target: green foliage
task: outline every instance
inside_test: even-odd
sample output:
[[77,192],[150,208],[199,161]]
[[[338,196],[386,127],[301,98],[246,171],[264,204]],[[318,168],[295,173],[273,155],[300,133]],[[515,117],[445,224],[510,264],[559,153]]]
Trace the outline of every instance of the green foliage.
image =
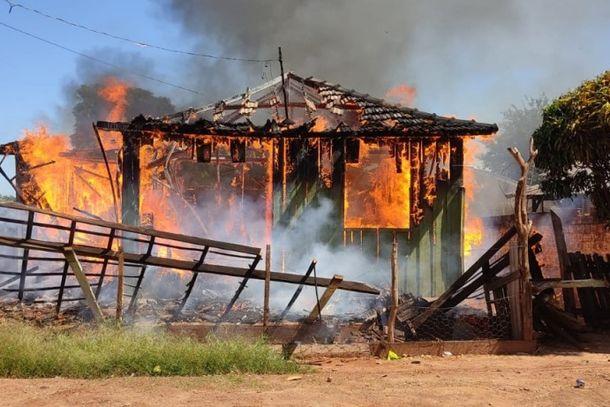
[[203,343],[184,337],[179,337],[156,331],[140,332],[133,329],[123,329],[112,327],[105,327],[74,332],[55,332],[48,328],[37,328],[20,323],[0,323],[0,377],[58,377],[89,378],[130,375],[190,376],[233,373],[250,373],[265,374],[292,373],[299,370],[299,365],[285,359],[261,340],[254,343],[241,340],[222,341],[213,339]]
[[539,151],[536,166],[546,172],[542,185],[543,190],[557,198],[570,197],[580,193],[588,195],[595,206],[598,217],[610,221],[610,71],[606,71],[595,79],[585,82],[579,87],[554,100],[544,111],[542,124],[533,134],[535,144]]
[[525,156],[529,150],[529,140],[533,132],[539,127],[542,122],[542,116],[543,110],[548,103],[548,99],[544,94],[537,98],[530,97],[525,99],[525,103],[521,106],[511,105],[510,108],[502,113],[503,118],[500,124],[500,131],[490,142],[486,144],[488,150],[482,158],[485,168],[494,173],[499,174],[515,179],[519,177],[520,171],[514,159],[507,152],[507,147],[517,147]]

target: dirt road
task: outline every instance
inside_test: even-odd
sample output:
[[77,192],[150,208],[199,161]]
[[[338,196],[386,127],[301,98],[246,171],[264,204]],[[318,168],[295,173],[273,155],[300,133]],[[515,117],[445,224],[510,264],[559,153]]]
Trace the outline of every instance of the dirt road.
[[[61,378],[29,380],[0,379],[0,405],[50,406],[97,405],[120,406],[199,405],[233,405],[242,406],[275,405],[313,406],[400,405],[435,406],[439,405],[490,406],[540,405],[545,406],[599,406],[610,405],[610,353],[578,353],[574,354],[534,356],[489,356],[411,357],[396,361],[331,359],[317,362],[312,373],[295,376],[272,376],[238,375],[192,378],[133,377],[98,380],[73,380]],[[574,388],[578,377],[585,381],[585,388]]]

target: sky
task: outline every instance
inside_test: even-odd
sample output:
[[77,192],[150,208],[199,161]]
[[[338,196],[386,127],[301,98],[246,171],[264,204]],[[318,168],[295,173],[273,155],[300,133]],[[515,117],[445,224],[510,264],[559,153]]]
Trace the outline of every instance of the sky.
[[[350,0],[220,1],[204,0],[56,1],[11,0],[96,29],[162,46],[242,57],[275,57],[278,45],[283,45],[287,68],[305,76],[312,75],[381,97],[393,86],[404,84],[417,87],[415,106],[422,110],[491,122],[500,122],[504,111],[512,104],[520,105],[526,96],[537,96],[543,93],[553,98],[610,67],[610,2],[605,0],[578,1],[574,0],[456,0],[419,2],[411,0]],[[203,104],[244,91],[247,85],[255,86],[277,70],[262,63],[218,62],[141,47],[78,29],[18,8],[9,13],[8,4],[0,0],[0,21],[62,45],[137,72],[197,90],[201,94],[194,94],[125,74],[132,83],[152,90],[155,94],[170,97],[178,107]],[[0,119],[0,143],[20,138],[24,129],[45,123],[55,131],[71,132],[71,123],[67,93],[75,85],[87,80],[91,71],[107,67],[0,26]]]

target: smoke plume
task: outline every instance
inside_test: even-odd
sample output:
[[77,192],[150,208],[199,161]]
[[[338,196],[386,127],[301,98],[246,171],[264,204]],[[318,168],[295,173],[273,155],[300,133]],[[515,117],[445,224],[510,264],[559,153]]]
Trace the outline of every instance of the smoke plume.
[[[177,23],[197,42],[199,51],[215,50],[218,54],[254,58],[275,58],[278,44],[282,46],[287,68],[306,76],[312,75],[381,97],[392,87],[402,83],[417,86],[418,108],[441,113],[476,117],[481,120],[498,121],[499,113],[526,95],[546,94],[552,97],[607,68],[610,58],[607,46],[600,39],[608,35],[607,21],[610,16],[610,3],[600,0],[585,2],[569,0],[559,2],[548,0],[533,2],[525,0],[492,1],[486,0],[419,1],[409,0],[336,0],[331,2],[320,0],[272,1],[159,0],[164,14]],[[229,96],[260,82],[261,75],[270,73],[264,64],[198,60],[186,71],[198,88],[206,91],[208,101]],[[277,64],[272,62],[273,75],[280,73]],[[202,100],[192,99],[189,103],[200,104]]]

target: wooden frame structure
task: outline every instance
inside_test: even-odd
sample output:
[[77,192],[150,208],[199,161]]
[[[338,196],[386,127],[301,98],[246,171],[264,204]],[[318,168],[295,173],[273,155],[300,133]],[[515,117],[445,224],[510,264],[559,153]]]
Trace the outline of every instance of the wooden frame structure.
[[[21,249],[21,254],[0,253],[0,258],[17,260],[21,261],[21,272],[0,271],[0,274],[13,276],[0,284],[0,289],[7,293],[16,292],[19,300],[24,300],[24,292],[57,291],[56,307],[58,312],[65,301],[84,301],[89,297],[64,298],[65,291],[74,288],[84,288],[81,280],[78,285],[68,284],[67,279],[82,272],[90,286],[95,288],[95,297],[99,298],[105,280],[116,275],[108,273],[108,267],[118,265],[119,260],[124,261],[126,268],[136,269],[137,273],[124,275],[134,284],[125,284],[132,289],[126,296],[131,297],[128,311],[134,312],[144,276],[152,267],[181,270],[193,273],[181,302],[182,308],[190,296],[199,272],[243,278],[223,317],[227,315],[250,279],[265,280],[265,271],[255,269],[262,257],[259,248],[103,221],[63,214],[10,202],[2,202],[0,206],[0,226],[12,225],[22,229],[20,235],[0,235],[0,246]],[[315,278],[286,273],[270,272],[269,279],[274,282],[324,287],[377,295],[379,290],[367,284],[319,277]],[[43,278],[40,286],[32,286],[26,282],[31,277],[60,277],[60,285],[48,285],[48,281]],[[34,262],[47,264],[64,263],[61,271],[50,271],[37,272],[40,266],[28,267]],[[7,285],[19,281],[18,288],[3,288]],[[116,250],[121,240],[124,252]],[[93,278],[98,279],[92,283],[88,282]],[[10,230],[5,227],[0,230]]]

